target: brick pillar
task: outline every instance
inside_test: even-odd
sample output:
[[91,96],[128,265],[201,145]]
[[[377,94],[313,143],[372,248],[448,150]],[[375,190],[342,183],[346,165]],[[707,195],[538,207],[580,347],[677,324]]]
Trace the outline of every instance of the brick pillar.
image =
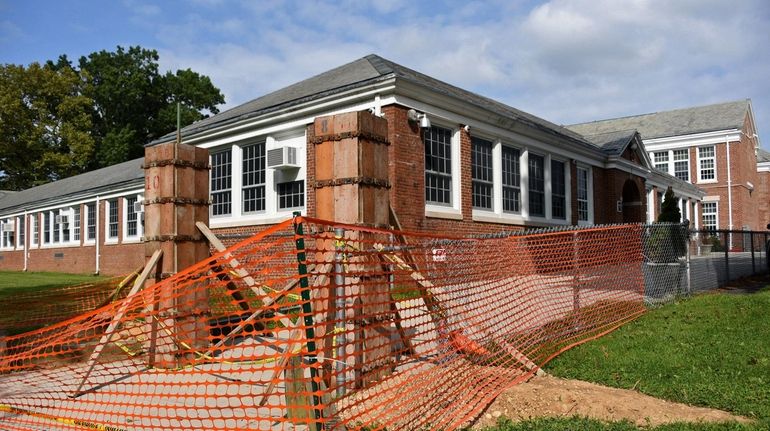
[[[145,255],[147,260],[157,250],[162,250],[163,254],[154,274],[147,282],[148,286],[167,278],[208,257],[209,249],[208,243],[196,228],[195,223],[200,220],[208,225],[209,175],[208,150],[182,144],[168,143],[146,148],[145,153],[145,238]],[[150,366],[169,368],[184,365],[185,355],[179,354],[179,350],[197,350],[208,346],[208,322],[209,314],[208,291],[200,286],[179,292],[176,285],[168,284],[153,293],[157,296],[151,299],[157,320],[151,322]]]
[[[344,223],[381,227],[389,225],[389,212],[388,121],[364,111],[317,118],[314,123],[312,142],[315,146],[315,204],[317,217]],[[360,388],[368,382],[379,380],[388,373],[393,362],[388,331],[392,323],[387,319],[375,319],[371,317],[390,316],[390,294],[387,276],[382,274],[381,266],[352,257],[339,277],[330,277],[331,283],[324,287],[313,307],[316,314],[318,346],[321,357],[332,357],[332,344],[328,336],[335,327],[346,330],[347,338],[345,349],[347,366],[353,366],[362,373],[353,384]],[[365,233],[350,230],[343,233],[344,247],[352,249],[372,246],[364,237]],[[320,240],[317,246],[324,251],[326,261],[334,261],[334,249],[323,248],[336,242]],[[344,317],[340,318],[337,297],[344,291],[343,303],[347,303]],[[325,361],[324,366],[327,385],[334,388],[335,382],[329,381],[331,362]],[[350,309],[352,304],[356,304],[355,310]]]

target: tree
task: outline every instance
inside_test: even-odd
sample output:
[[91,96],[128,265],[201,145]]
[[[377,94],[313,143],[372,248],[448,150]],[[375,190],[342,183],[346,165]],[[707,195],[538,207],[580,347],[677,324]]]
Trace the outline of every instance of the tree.
[[160,75],[158,63],[159,57],[157,51],[144,49],[138,46],[125,50],[119,46],[115,52],[100,51],[79,59],[80,73],[91,83],[89,95],[94,101],[92,120],[97,141],[97,162],[95,167],[101,167],[142,156],[144,144],[175,130],[177,125],[176,106],[178,101],[181,106],[181,122],[183,126],[206,117],[207,113],[218,114],[217,104],[224,103],[224,98],[208,77],[200,75],[188,69]]
[[669,186],[665,192],[664,199],[661,205],[661,212],[658,217],[658,222],[664,222],[679,223],[681,220],[681,213],[676,199],[675,198],[672,188]]
[[72,175],[83,171],[93,159],[95,144],[91,131],[90,99],[83,95],[86,85],[72,68],[32,63],[27,67],[12,65],[0,65],[0,189],[18,190]]
[[142,156],[145,144],[175,130],[177,125],[177,103],[180,103],[181,122],[184,126],[218,112],[217,105],[224,102],[224,97],[208,78],[188,69],[160,74],[158,52],[135,46],[126,50],[118,45],[116,52],[100,51],[80,58],[76,68],[65,55],[42,65],[35,63],[28,66],[4,65],[0,67],[0,188],[18,190]]

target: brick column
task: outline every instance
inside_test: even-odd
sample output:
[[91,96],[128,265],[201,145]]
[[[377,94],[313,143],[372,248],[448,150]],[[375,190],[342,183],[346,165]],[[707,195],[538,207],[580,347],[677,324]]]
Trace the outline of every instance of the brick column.
[[[154,274],[147,282],[148,286],[167,278],[208,257],[209,249],[207,241],[194,225],[198,221],[208,224],[209,176],[208,150],[182,144],[168,143],[146,148],[145,153],[145,238],[145,255],[147,260],[157,250],[162,250],[163,254]],[[208,346],[208,322],[209,314],[208,291],[200,286],[188,291],[178,291],[175,285],[169,283],[154,293],[156,297],[151,299],[157,320],[151,321],[150,365],[157,367],[177,367],[185,362],[184,355],[177,354],[181,350],[200,349]]]

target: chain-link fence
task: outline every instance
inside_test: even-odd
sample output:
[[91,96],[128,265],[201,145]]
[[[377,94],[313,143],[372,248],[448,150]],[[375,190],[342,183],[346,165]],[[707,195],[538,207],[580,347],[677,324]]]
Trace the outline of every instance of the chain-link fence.
[[729,230],[691,230],[684,224],[657,223],[644,226],[643,235],[645,290],[645,299],[648,304],[666,303],[678,296],[725,286],[729,281],[748,276],[767,273],[770,266],[768,259],[768,231]]

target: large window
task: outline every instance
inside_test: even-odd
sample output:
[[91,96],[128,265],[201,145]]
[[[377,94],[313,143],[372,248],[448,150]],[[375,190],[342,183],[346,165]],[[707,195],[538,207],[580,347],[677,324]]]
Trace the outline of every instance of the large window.
[[674,176],[685,181],[690,181],[689,168],[689,149],[679,149],[677,150],[673,150],[674,172]]
[[34,213],[30,215],[30,229],[32,237],[31,238],[31,245],[38,245],[40,240],[39,241],[40,234],[39,229],[40,225],[39,218],[39,213]]
[[492,142],[482,139],[473,137],[472,142],[472,187],[473,207],[475,208],[492,210],[493,206],[493,171]]
[[86,236],[86,241],[92,241],[96,239],[96,221],[97,217],[96,210],[97,210],[95,201],[90,203],[86,204],[86,229],[87,227]]
[[425,162],[425,198],[427,203],[452,206],[452,130],[435,126],[432,127],[424,130]]
[[15,235],[14,235],[16,228],[14,224],[13,218],[8,218],[0,220],[0,227],[2,235],[0,238],[0,248],[7,249],[13,249],[15,245]]
[[587,168],[579,167],[577,169],[577,199],[578,221],[581,222],[590,222],[590,178],[589,171]]
[[212,199],[211,210],[213,216],[230,215],[232,210],[231,207],[232,166],[232,152],[229,150],[211,154],[211,195]]
[[129,239],[137,240],[142,234],[141,216],[140,213],[136,211],[135,204],[139,201],[137,196],[129,196],[124,199],[124,211],[125,215],[124,240]]
[[661,152],[657,152],[653,153],[654,165],[655,168],[663,172],[669,172],[669,155],[668,151],[663,151]]
[[25,223],[26,216],[22,215],[17,218],[17,224],[16,229],[18,242],[17,240],[17,248],[21,248],[25,247],[26,231],[26,221]]
[[529,179],[528,183],[529,187],[529,212],[530,216],[545,217],[545,160],[543,156],[529,153]]
[[77,205],[73,207],[73,215],[72,225],[73,227],[72,232],[73,238],[72,236],[73,241],[79,242],[81,238],[81,205]]
[[119,228],[119,218],[118,203],[118,199],[111,199],[107,201],[107,240],[117,240],[118,236]]
[[265,183],[266,179],[265,162],[265,142],[242,147],[242,173],[243,213],[250,213],[261,212],[265,210],[266,206]]
[[503,145],[502,148],[502,180],[503,212],[520,213],[521,209],[520,163],[520,151],[517,149]]
[[712,181],[716,180],[715,159],[715,146],[698,147],[699,171],[699,181]]
[[551,162],[551,178],[552,190],[551,195],[552,207],[552,217],[556,219],[566,219],[566,188],[565,167],[565,163],[561,161],[553,160]]
[[718,202],[702,202],[703,229],[708,230],[716,230],[718,227],[718,211]]
[[51,228],[52,216],[51,218],[52,213],[49,211],[45,211],[43,214],[43,244],[51,244]]

